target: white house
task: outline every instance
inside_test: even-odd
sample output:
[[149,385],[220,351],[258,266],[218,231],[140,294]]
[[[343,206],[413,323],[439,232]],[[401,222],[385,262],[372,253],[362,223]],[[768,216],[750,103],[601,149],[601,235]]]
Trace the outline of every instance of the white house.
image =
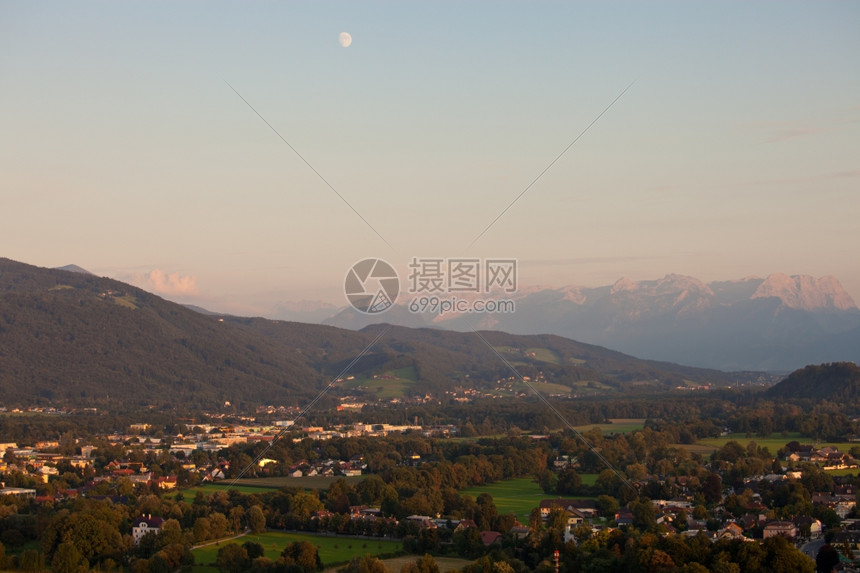
[[141,516],[134,520],[132,524],[132,529],[133,541],[135,545],[138,545],[143,537],[151,532],[158,533],[161,529],[164,520],[160,517],[153,517],[149,515],[146,516]]

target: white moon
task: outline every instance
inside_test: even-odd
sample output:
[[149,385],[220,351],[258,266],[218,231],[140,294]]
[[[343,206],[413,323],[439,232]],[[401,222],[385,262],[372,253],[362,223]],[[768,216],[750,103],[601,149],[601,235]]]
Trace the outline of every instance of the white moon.
[[339,33],[339,42],[341,46],[345,48],[350,46],[352,42],[352,38],[350,34],[346,32]]

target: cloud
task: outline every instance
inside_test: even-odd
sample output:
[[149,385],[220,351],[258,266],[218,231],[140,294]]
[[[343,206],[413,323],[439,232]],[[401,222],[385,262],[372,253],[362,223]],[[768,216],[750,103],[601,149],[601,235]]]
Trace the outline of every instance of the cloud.
[[197,277],[189,275],[181,275],[176,272],[172,273],[168,273],[160,269],[154,269],[147,273],[138,273],[133,276],[133,282],[142,288],[158,294],[173,296],[195,296],[199,294],[197,286]]

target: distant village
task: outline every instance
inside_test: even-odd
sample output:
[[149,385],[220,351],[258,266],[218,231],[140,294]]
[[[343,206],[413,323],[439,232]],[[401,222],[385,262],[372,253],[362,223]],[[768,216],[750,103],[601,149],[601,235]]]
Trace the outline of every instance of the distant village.
[[[423,437],[450,437],[459,434],[455,425],[428,426],[355,423],[326,428],[313,426],[296,427],[288,419],[265,424],[194,424],[188,434],[155,435],[149,423],[130,424],[127,431],[98,437],[102,442],[132,452],[168,455],[184,470],[197,477],[194,483],[217,482],[228,478],[230,462],[222,458],[201,457],[208,462],[202,465],[195,462],[195,452],[217,452],[233,445],[287,439],[297,442],[360,437],[380,438],[410,432]],[[58,478],[63,467],[83,470],[90,478],[78,488],[22,487],[0,484],[0,494],[29,498],[38,503],[53,503],[79,496],[103,496],[108,483],[114,492],[118,483],[166,491],[183,486],[178,475],[157,475],[142,462],[129,459],[113,460],[97,470],[94,464],[96,446],[77,439],[74,454],[61,454],[59,441],[40,441],[30,445],[0,442],[0,473],[26,476],[47,487]],[[694,491],[687,478],[646,476],[633,484],[642,489],[651,482],[670,482],[682,495],[673,499],[652,499],[656,522],[667,532],[688,535],[704,534],[713,541],[724,538],[749,539],[754,531],[765,538],[778,535],[794,539],[817,539],[824,529],[821,521],[808,515],[797,516],[790,520],[775,519],[772,511],[762,503],[757,491],[761,485],[801,479],[801,472],[786,471],[746,478],[744,488],[753,493],[742,503],[743,513],[730,515],[723,505],[705,513],[694,505]],[[537,502],[541,518],[546,520],[552,511],[561,510],[566,516],[565,540],[571,540],[586,527],[596,533],[612,521],[618,527],[633,524],[634,513],[620,508],[612,520],[598,519],[598,505],[594,499],[570,499],[548,496]],[[294,462],[277,474],[296,478],[314,476],[361,476],[366,470],[364,456],[358,454],[346,459],[319,458]],[[857,468],[857,460],[831,447],[818,448],[810,444],[796,444],[785,452],[784,462],[812,462],[827,470]],[[836,484],[832,490],[812,492],[812,505],[829,508],[843,521],[856,510],[857,492],[848,481]],[[860,520],[847,520],[835,540],[860,550]],[[451,520],[442,517],[417,515],[409,518],[423,528],[469,526],[468,521]],[[354,519],[368,520],[379,514],[378,508],[361,507],[352,512]],[[555,471],[578,466],[578,460],[559,455],[553,462]],[[158,529],[158,520],[147,518],[137,525],[136,534],[142,528]],[[401,462],[418,467],[427,460],[416,453]],[[262,457],[255,462],[263,470],[278,460]],[[485,532],[484,541],[492,543],[493,532]],[[529,529],[517,522],[523,535]],[[260,411],[270,413],[272,407],[263,407]],[[679,515],[684,517],[684,523],[677,522]],[[543,440],[547,436],[532,436]]]

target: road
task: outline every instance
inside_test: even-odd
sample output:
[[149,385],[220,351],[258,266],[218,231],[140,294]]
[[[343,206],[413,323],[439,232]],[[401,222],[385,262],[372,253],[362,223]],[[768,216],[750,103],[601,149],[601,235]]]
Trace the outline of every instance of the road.
[[821,538],[807,543],[801,546],[801,550],[804,554],[809,556],[814,562],[818,552],[825,544],[824,538]]
[[220,543],[240,538],[248,534],[250,531],[249,529],[245,529],[242,533],[232,536],[233,537],[222,538],[210,541],[197,545],[192,546],[192,550],[211,545],[220,544]]

